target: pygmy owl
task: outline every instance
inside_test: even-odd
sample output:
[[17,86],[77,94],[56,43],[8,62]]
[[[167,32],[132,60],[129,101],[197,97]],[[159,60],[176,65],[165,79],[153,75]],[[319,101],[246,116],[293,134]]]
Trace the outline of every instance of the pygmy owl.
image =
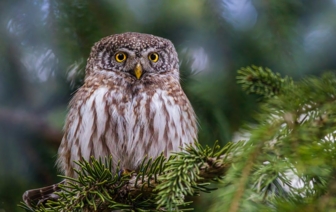
[[[137,170],[145,156],[154,158],[163,152],[167,157],[172,152],[180,151],[180,147],[193,142],[197,139],[197,126],[195,114],[192,107],[179,82],[179,62],[177,53],[171,41],[163,38],[147,34],[129,32],[121,34],[112,35],[102,39],[93,46],[87,62],[84,85],[77,91],[70,103],[69,110],[64,129],[64,136],[59,147],[57,165],[65,176],[76,177],[74,169],[78,168],[74,162],[82,159],[89,160],[91,156],[98,158],[112,155],[115,167],[119,160],[121,168]],[[24,199],[29,199],[30,190],[24,194]]]

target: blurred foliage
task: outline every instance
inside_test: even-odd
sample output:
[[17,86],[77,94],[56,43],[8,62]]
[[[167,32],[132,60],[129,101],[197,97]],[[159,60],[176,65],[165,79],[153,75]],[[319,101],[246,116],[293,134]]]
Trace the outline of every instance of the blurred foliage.
[[[61,130],[66,112],[67,105],[73,93],[81,85],[86,59],[94,42],[107,35],[129,31],[135,31],[153,34],[170,39],[176,45],[181,61],[181,78],[182,84],[198,115],[200,126],[199,140],[204,144],[211,144],[216,140],[223,144],[230,140],[245,121],[254,122],[253,112],[257,110],[256,97],[245,95],[236,83],[236,70],[251,64],[262,65],[282,74],[291,76],[294,80],[307,75],[318,75],[319,71],[335,69],[336,41],[336,0],[313,1],[211,0],[169,0],[156,1],[152,0],[127,0],[123,1],[107,0],[88,1],[80,0],[69,1],[61,0],[0,0],[0,189],[0,210],[11,211],[20,211],[16,206],[25,190],[54,183],[58,181],[54,163],[58,145],[62,135]],[[214,198],[195,198],[195,210],[204,211]]]
[[[336,170],[336,147],[335,143],[336,129],[336,77],[335,73],[328,72],[319,77],[310,76],[295,82],[277,76],[278,82],[271,82],[275,87],[280,81],[282,85],[277,95],[271,98],[266,98],[260,105],[260,111],[257,117],[258,125],[246,127],[244,132],[249,134],[248,139],[240,142],[246,142],[240,154],[235,154],[236,159],[232,161],[232,166],[225,175],[220,193],[214,201],[209,211],[227,211],[231,212],[246,211],[272,211],[276,212],[297,211],[336,211],[336,180],[335,176]],[[256,76],[262,72],[247,75],[242,70],[239,74],[240,83],[244,85],[250,84],[252,75]],[[256,90],[251,86],[247,91],[268,97],[269,90],[265,89]],[[270,85],[265,79],[273,80],[275,75],[267,68],[269,74],[263,76],[266,89]],[[255,71],[263,69],[255,67]],[[259,84],[259,80],[253,83]],[[265,91],[260,94],[260,90]],[[245,71],[252,68],[248,67]]]
[[292,83],[292,79],[290,77],[282,78],[279,73],[274,73],[268,68],[259,67],[252,65],[254,66],[249,66],[245,68],[238,69],[237,84],[241,84],[242,88],[246,93],[251,94],[257,94],[263,97],[264,99],[280,95],[284,86]]

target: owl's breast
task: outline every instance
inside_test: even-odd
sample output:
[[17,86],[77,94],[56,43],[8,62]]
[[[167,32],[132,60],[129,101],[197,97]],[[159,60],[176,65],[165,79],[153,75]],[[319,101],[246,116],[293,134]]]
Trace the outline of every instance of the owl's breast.
[[197,132],[194,114],[189,102],[186,102],[186,105],[179,105],[168,91],[159,88],[153,89],[141,89],[136,93],[125,93],[121,95],[125,98],[117,104],[117,108],[111,108],[112,111],[117,111],[122,112],[111,121],[116,121],[115,125],[122,126],[123,130],[118,130],[118,138],[123,138],[117,142],[122,143],[120,151],[120,157],[129,164],[139,164],[146,155],[150,157],[156,157],[163,152],[167,157],[171,151],[179,151],[180,147],[195,140]]
[[143,159],[146,155],[153,158],[157,157],[162,151],[167,157],[171,151],[180,151],[179,147],[196,140],[196,135],[197,131],[195,117],[189,102],[184,105],[180,105],[168,91],[156,88],[155,92],[151,91],[138,92],[136,96],[125,89],[110,89],[107,87],[100,87],[91,93],[90,97],[73,106],[70,110],[70,114],[67,121],[69,123],[65,133],[64,139],[65,145],[72,146],[71,151],[71,161],[75,161],[83,158],[87,160],[92,156],[96,158],[110,156],[111,154],[116,165],[119,160],[122,166],[129,169],[137,169]]

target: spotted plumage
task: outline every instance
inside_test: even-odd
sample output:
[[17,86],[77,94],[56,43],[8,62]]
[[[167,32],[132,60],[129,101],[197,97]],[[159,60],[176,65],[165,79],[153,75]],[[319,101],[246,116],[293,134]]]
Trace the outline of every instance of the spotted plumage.
[[[87,65],[84,85],[79,89],[71,101],[69,113],[65,127],[65,133],[59,151],[58,165],[65,175],[74,176],[74,162],[82,158],[89,160],[90,156],[97,158],[112,155],[116,165],[119,160],[122,167],[132,170],[136,170],[145,156],[156,157],[163,151],[166,156],[172,151],[179,151],[179,147],[196,140],[197,130],[195,115],[191,106],[179,83],[179,67],[177,54],[172,43],[168,40],[151,35],[136,33],[124,33],[104,38],[93,46]],[[132,72],[136,64],[140,64],[143,71],[141,78],[137,79]],[[127,59],[122,62],[117,62],[115,56],[119,51],[127,54]],[[153,52],[157,53],[159,57],[158,61],[152,62],[147,56]]]
[[92,47],[91,54],[87,61],[85,81],[83,85],[76,93],[71,100],[64,130],[64,136],[59,148],[57,164],[60,170],[67,176],[76,177],[74,170],[77,166],[74,162],[82,158],[89,160],[91,156],[98,158],[112,155],[115,166],[120,161],[121,168],[137,170],[145,156],[154,158],[163,152],[167,157],[171,151],[179,151],[185,144],[194,142],[197,138],[197,126],[195,114],[189,101],[182,89],[179,80],[179,63],[177,54],[173,45],[169,40],[152,35],[130,32],[126,33],[113,35],[103,38]]

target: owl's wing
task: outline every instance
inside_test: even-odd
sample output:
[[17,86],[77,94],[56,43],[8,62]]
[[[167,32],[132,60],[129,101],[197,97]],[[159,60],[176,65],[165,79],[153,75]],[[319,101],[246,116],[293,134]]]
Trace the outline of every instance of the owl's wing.
[[25,191],[22,197],[24,202],[30,207],[34,205],[44,204],[47,200],[56,200],[60,197],[54,192],[57,192],[61,190],[59,186],[65,183],[65,180],[64,180],[59,183],[48,186],[41,188],[29,190]]

